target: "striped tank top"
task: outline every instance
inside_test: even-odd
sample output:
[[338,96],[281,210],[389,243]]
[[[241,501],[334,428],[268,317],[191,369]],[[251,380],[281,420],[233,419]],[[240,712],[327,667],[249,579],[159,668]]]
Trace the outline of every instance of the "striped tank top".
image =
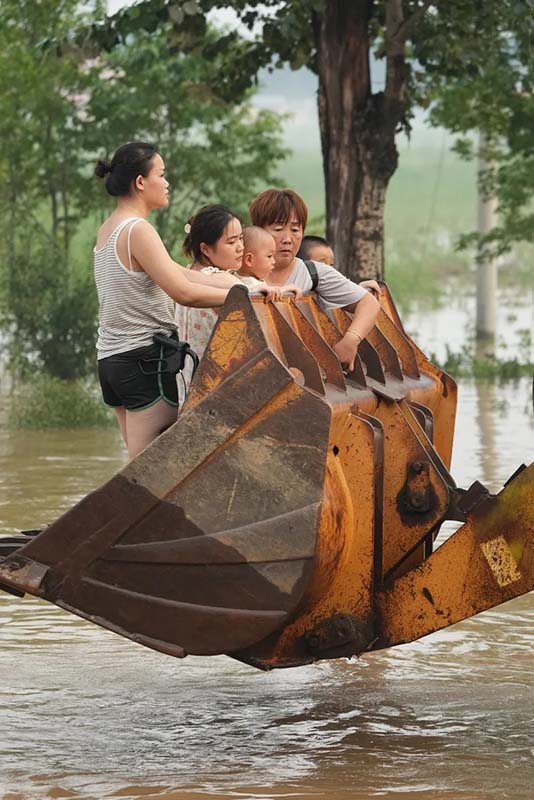
[[[98,360],[153,344],[153,333],[164,333],[169,334],[177,329],[174,319],[174,301],[143,271],[133,271],[131,261],[130,239],[132,230],[143,218],[133,217],[122,221],[112,233],[103,247],[94,249],[94,273],[99,305],[99,323],[97,344]],[[128,269],[118,258],[117,244],[120,233],[128,225]]]

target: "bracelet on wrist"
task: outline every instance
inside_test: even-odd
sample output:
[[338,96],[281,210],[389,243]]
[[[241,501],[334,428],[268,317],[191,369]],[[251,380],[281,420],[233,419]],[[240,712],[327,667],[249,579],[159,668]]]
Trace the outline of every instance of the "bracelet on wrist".
[[347,333],[357,337],[358,339],[358,345],[362,342],[363,338],[359,332],[349,329],[345,332]]

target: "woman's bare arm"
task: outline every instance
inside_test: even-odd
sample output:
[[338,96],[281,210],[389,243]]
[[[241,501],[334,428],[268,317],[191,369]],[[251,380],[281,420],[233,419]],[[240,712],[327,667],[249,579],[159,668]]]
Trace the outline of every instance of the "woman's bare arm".
[[188,269],[185,270],[187,279],[194,283],[201,285],[210,285],[215,287],[228,289],[235,285],[242,283],[235,275],[229,272],[222,271],[208,274],[198,270]]
[[353,314],[353,318],[348,329],[343,337],[333,348],[341,362],[351,372],[354,368],[354,364],[358,347],[361,342],[373,328],[380,309],[380,304],[371,293],[368,293],[356,303]]
[[172,260],[159,235],[151,224],[136,224],[131,233],[131,251],[137,262],[146,273],[174,300],[183,305],[195,307],[208,308],[221,306],[225,302],[229,287],[223,288],[216,286],[210,276],[204,274],[200,280],[189,280],[190,271]]

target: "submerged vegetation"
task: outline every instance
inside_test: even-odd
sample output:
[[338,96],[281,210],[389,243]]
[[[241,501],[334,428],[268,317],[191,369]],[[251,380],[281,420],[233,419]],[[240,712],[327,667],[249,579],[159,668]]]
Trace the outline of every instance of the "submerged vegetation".
[[532,333],[529,329],[518,329],[516,333],[518,339],[514,355],[507,355],[508,346],[504,341],[496,351],[495,343],[490,340],[477,341],[473,333],[468,336],[467,340],[459,349],[455,350],[446,343],[445,350],[445,356],[441,359],[434,354],[431,355],[431,360],[452,376],[458,379],[495,380],[500,382],[511,381],[534,375],[534,341]]
[[477,356],[475,348],[466,343],[459,351],[453,351],[447,344],[445,358],[440,360],[432,356],[432,360],[436,363],[445,371],[455,378],[473,378],[477,380],[492,380],[505,381],[514,380],[534,374],[534,361],[521,361],[516,356],[509,358],[497,356],[494,352]]
[[82,428],[101,428],[116,424],[113,412],[102,403],[95,379],[68,381],[45,375],[41,375],[16,387],[10,397],[8,420],[10,427],[31,430]]

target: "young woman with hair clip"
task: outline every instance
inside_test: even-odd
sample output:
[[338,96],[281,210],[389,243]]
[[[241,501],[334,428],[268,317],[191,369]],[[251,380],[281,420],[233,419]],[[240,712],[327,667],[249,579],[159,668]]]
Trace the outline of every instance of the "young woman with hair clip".
[[[201,208],[190,219],[185,227],[186,234],[182,248],[185,255],[193,260],[189,269],[192,273],[214,277],[232,277],[235,283],[244,283],[236,274],[242,265],[244,251],[242,226],[239,217],[226,206],[219,204],[210,204]],[[218,316],[215,311],[194,309],[179,303],[176,308],[176,319],[181,337],[188,342],[200,358],[203,354]],[[188,363],[178,377],[178,385],[180,404],[184,401],[192,376],[192,367]],[[261,292],[265,297],[265,301],[277,299],[284,291],[278,287],[257,281],[253,291]]]
[[166,358],[172,350],[154,342],[154,334],[177,338],[177,328],[174,316],[174,303],[199,308],[220,307],[224,302],[229,289],[238,280],[227,274],[208,275],[186,269],[172,259],[155,229],[147,220],[150,211],[168,206],[169,184],[165,177],[165,164],[155,145],[143,142],[132,142],[119,147],[110,162],[99,160],[94,173],[104,179],[107,192],[118,200],[115,209],[100,227],[94,252],[95,279],[99,303],[98,356],[98,373],[104,401],[114,409],[131,460],[177,418],[178,400],[175,374],[166,372]]

